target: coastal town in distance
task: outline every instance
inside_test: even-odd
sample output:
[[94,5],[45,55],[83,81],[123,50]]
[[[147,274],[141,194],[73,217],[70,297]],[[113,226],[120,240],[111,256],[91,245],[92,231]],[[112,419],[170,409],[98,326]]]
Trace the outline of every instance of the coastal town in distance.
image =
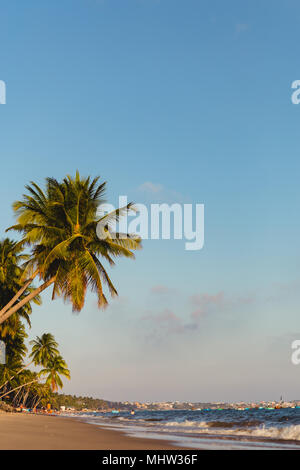
[[74,397],[71,395],[63,395],[57,394],[57,401],[59,405],[58,410],[64,412],[112,412],[129,411],[133,412],[138,411],[157,411],[180,410],[202,411],[231,410],[240,410],[263,409],[300,408],[300,400],[284,401],[285,400],[273,401],[247,402],[242,401],[233,403],[221,402],[182,402],[178,401],[144,402],[131,401],[115,402],[104,400],[85,397]]

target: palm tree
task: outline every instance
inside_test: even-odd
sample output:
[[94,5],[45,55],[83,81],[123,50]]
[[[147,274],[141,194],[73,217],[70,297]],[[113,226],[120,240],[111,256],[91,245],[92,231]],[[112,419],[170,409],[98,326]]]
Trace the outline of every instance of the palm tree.
[[39,365],[46,366],[50,359],[54,359],[54,357],[59,355],[58,347],[58,343],[55,341],[54,336],[50,333],[45,333],[40,337],[36,336],[36,340],[29,341],[32,346],[32,351],[30,355],[32,361],[35,365]]
[[62,375],[69,379],[70,379],[70,372],[68,368],[66,363],[62,357],[62,356],[58,355],[48,361],[47,367],[41,370],[40,373],[42,375],[47,375],[45,383],[51,387],[52,393],[63,387],[63,383],[60,377]]
[[[10,316],[6,322],[0,326],[0,340],[4,340],[6,345],[6,356],[7,364],[0,366],[0,389],[5,388],[11,383],[22,367],[23,361],[27,351],[25,344],[25,339],[27,335],[21,319],[24,318],[30,326],[30,321],[31,307],[30,303],[25,303],[17,312]],[[28,255],[23,255],[23,242],[15,242],[7,238],[0,242],[0,306],[5,305],[14,294],[19,290],[22,285],[22,277],[24,273],[23,262],[29,259]],[[30,293],[35,288],[27,286],[17,302]],[[40,299],[38,295],[34,300],[39,305]]]
[[13,379],[15,376],[19,367],[20,367],[20,363],[19,362],[14,360],[10,360],[10,361],[4,364],[1,364],[0,369],[0,374],[1,382],[0,389],[4,389],[5,393],[9,387],[12,388],[14,387]]
[[23,252],[24,242],[15,242],[7,238],[0,242],[0,284],[6,284],[7,288],[12,288],[19,287],[19,280],[22,273],[21,264],[24,260],[28,259],[28,255],[24,255]]
[[22,375],[19,378],[19,385],[7,391],[0,396],[0,399],[4,398],[5,396],[9,395],[14,392],[30,385],[39,381],[40,379],[40,373],[32,372],[29,370],[27,371],[23,371]]
[[[10,318],[0,329],[0,339],[5,339],[6,352],[7,360],[12,360],[21,364],[27,352],[27,348],[25,344],[25,340],[28,336],[25,330],[24,325],[19,318],[15,318],[17,314]],[[13,319],[13,322],[10,320]]]
[[36,383],[31,385],[31,392],[32,396],[30,398],[31,403],[30,406],[32,408],[36,408],[42,400],[46,402],[47,404],[50,401],[52,393],[50,387],[46,384],[42,384]]
[[[25,339],[27,336],[24,326],[18,318],[17,322],[11,330],[7,329],[5,338],[6,352],[6,363],[0,365],[0,390],[4,389],[5,392],[8,387],[14,387],[16,384],[16,380],[15,378],[22,367],[23,361],[25,356],[27,352],[27,348],[25,344]],[[9,319],[7,323],[10,323],[10,319]]]
[[[75,178],[68,176],[60,183],[52,178],[47,178],[45,192],[34,182],[26,187],[28,194],[23,195],[23,200],[15,202],[14,206],[17,216],[17,224],[9,228],[20,232],[23,236],[22,242],[32,245],[32,255],[25,265],[26,279],[23,286],[19,291],[21,296],[25,286],[29,286],[35,277],[39,276],[42,284],[16,303],[16,298],[11,300],[0,312],[0,325],[28,302],[47,288],[52,285],[52,300],[57,296],[62,296],[65,301],[70,301],[74,311],[81,311],[84,305],[87,288],[89,287],[98,295],[98,305],[101,309],[107,305],[107,300],[103,290],[103,283],[107,284],[111,296],[117,295],[117,291],[109,277],[102,263],[102,258],[107,261],[110,265],[114,265],[114,257],[124,256],[134,258],[133,250],[141,248],[141,238],[132,234],[122,234],[113,232],[112,226],[120,217],[134,207],[131,203],[99,218],[97,211],[100,204],[104,202],[103,197],[106,183],[98,183],[99,178],[81,178],[77,171]],[[106,238],[99,239],[96,233],[97,225],[101,221]]]
[[[23,254],[24,242],[15,242],[7,238],[0,242],[0,308],[10,303],[10,301],[22,287],[22,291],[16,298],[17,305],[35,289],[26,285],[24,290],[23,284],[24,268],[21,264],[28,260],[30,256]],[[0,337],[4,338],[8,335],[12,335],[13,333],[18,331],[19,324],[18,320],[20,317],[25,319],[30,327],[30,320],[29,316],[32,310],[30,303],[26,302],[18,309],[18,313],[10,317],[9,321],[0,327]],[[41,301],[39,296],[35,296],[32,300],[39,305]]]
[[70,372],[66,363],[61,355],[56,355],[48,360],[44,368],[39,372],[23,371],[20,380],[21,384],[6,392],[1,395],[0,399],[16,391],[29,386],[40,381],[41,377],[46,375],[45,385],[49,385],[53,391],[57,391],[58,389],[63,387],[63,383],[60,376],[62,375],[69,379],[70,379]]
[[20,374],[32,364],[34,363],[35,366],[46,366],[49,360],[53,359],[55,356],[59,355],[58,347],[58,343],[55,341],[54,336],[50,333],[45,333],[40,337],[36,336],[36,340],[29,341],[32,346],[32,350],[29,356],[32,360],[28,363],[24,365],[18,370],[14,370],[13,375],[8,378],[2,385],[0,383],[0,390],[6,386],[10,382],[18,375]]

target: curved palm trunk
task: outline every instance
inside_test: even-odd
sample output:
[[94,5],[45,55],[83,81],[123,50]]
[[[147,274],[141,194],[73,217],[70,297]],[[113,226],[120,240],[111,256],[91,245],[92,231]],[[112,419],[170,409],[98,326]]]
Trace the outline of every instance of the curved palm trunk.
[[0,386],[0,390],[18,375],[25,369],[30,366],[33,362],[32,360],[31,362],[27,364],[17,372],[11,377],[2,385]]
[[29,387],[26,393],[25,393],[23,398],[22,405],[24,406],[29,395],[30,389]]
[[20,389],[21,388],[31,384],[38,381],[40,379],[38,378],[36,379],[34,379],[34,380],[27,383],[21,385],[11,390],[0,396],[0,400],[1,399],[5,396],[8,395],[13,392]]
[[20,389],[16,394],[14,398],[13,399],[12,403],[14,406],[17,402],[17,398],[21,391]]
[[32,407],[32,408],[36,408],[40,402],[42,398],[43,397],[38,397],[38,398],[37,402],[36,400],[33,406]]
[[0,311],[0,317],[11,307],[14,305],[14,304],[19,298],[23,293],[30,285],[33,281],[37,275],[39,271],[35,271],[32,277],[28,280],[25,283],[19,290],[15,295]]
[[19,310],[24,305],[29,302],[35,297],[42,292],[52,284],[53,284],[55,280],[55,276],[54,276],[49,280],[47,281],[37,288],[23,299],[7,311],[1,316],[0,317],[0,325],[13,314]]

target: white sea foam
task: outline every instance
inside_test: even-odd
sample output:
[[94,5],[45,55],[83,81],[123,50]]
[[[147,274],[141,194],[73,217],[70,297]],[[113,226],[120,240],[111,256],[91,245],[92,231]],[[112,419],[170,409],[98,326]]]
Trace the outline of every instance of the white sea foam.
[[282,427],[268,427],[264,425],[253,428],[237,428],[225,429],[221,428],[215,429],[212,426],[212,422],[198,421],[186,421],[182,422],[172,422],[164,423],[164,427],[169,428],[169,427],[176,428],[176,431],[182,431],[186,433],[192,433],[216,435],[230,435],[234,436],[257,437],[288,440],[300,440],[300,425],[293,425]]
[[175,426],[190,427],[208,427],[210,426],[209,422],[203,421],[193,421],[185,420],[187,421],[177,422],[167,422],[163,424],[166,426],[171,427]]
[[300,441],[300,425],[280,426],[271,426],[259,425],[251,426],[250,422],[244,424],[248,427],[243,427],[243,423],[239,423],[235,422],[233,426],[228,428],[224,422],[224,428],[220,422],[208,421],[193,421],[187,420],[167,422],[165,421],[161,422],[144,420],[133,420],[119,416],[114,419],[110,416],[102,416],[90,414],[62,413],[61,416],[76,417],[97,425],[110,424],[114,426],[126,426],[132,428],[136,427],[137,429],[143,427],[145,431],[150,427],[153,432],[175,433],[186,434],[217,436],[228,436],[246,438],[268,438],[274,440],[289,440]]

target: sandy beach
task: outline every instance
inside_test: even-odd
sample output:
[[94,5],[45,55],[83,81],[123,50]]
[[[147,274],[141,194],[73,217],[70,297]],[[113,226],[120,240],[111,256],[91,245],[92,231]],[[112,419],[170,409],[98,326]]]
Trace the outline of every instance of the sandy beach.
[[147,450],[167,450],[178,449],[178,446],[172,446],[168,441],[130,437],[121,432],[107,429],[70,418],[64,418],[53,416],[32,415],[8,413],[0,413],[0,450],[138,450],[142,449]]

